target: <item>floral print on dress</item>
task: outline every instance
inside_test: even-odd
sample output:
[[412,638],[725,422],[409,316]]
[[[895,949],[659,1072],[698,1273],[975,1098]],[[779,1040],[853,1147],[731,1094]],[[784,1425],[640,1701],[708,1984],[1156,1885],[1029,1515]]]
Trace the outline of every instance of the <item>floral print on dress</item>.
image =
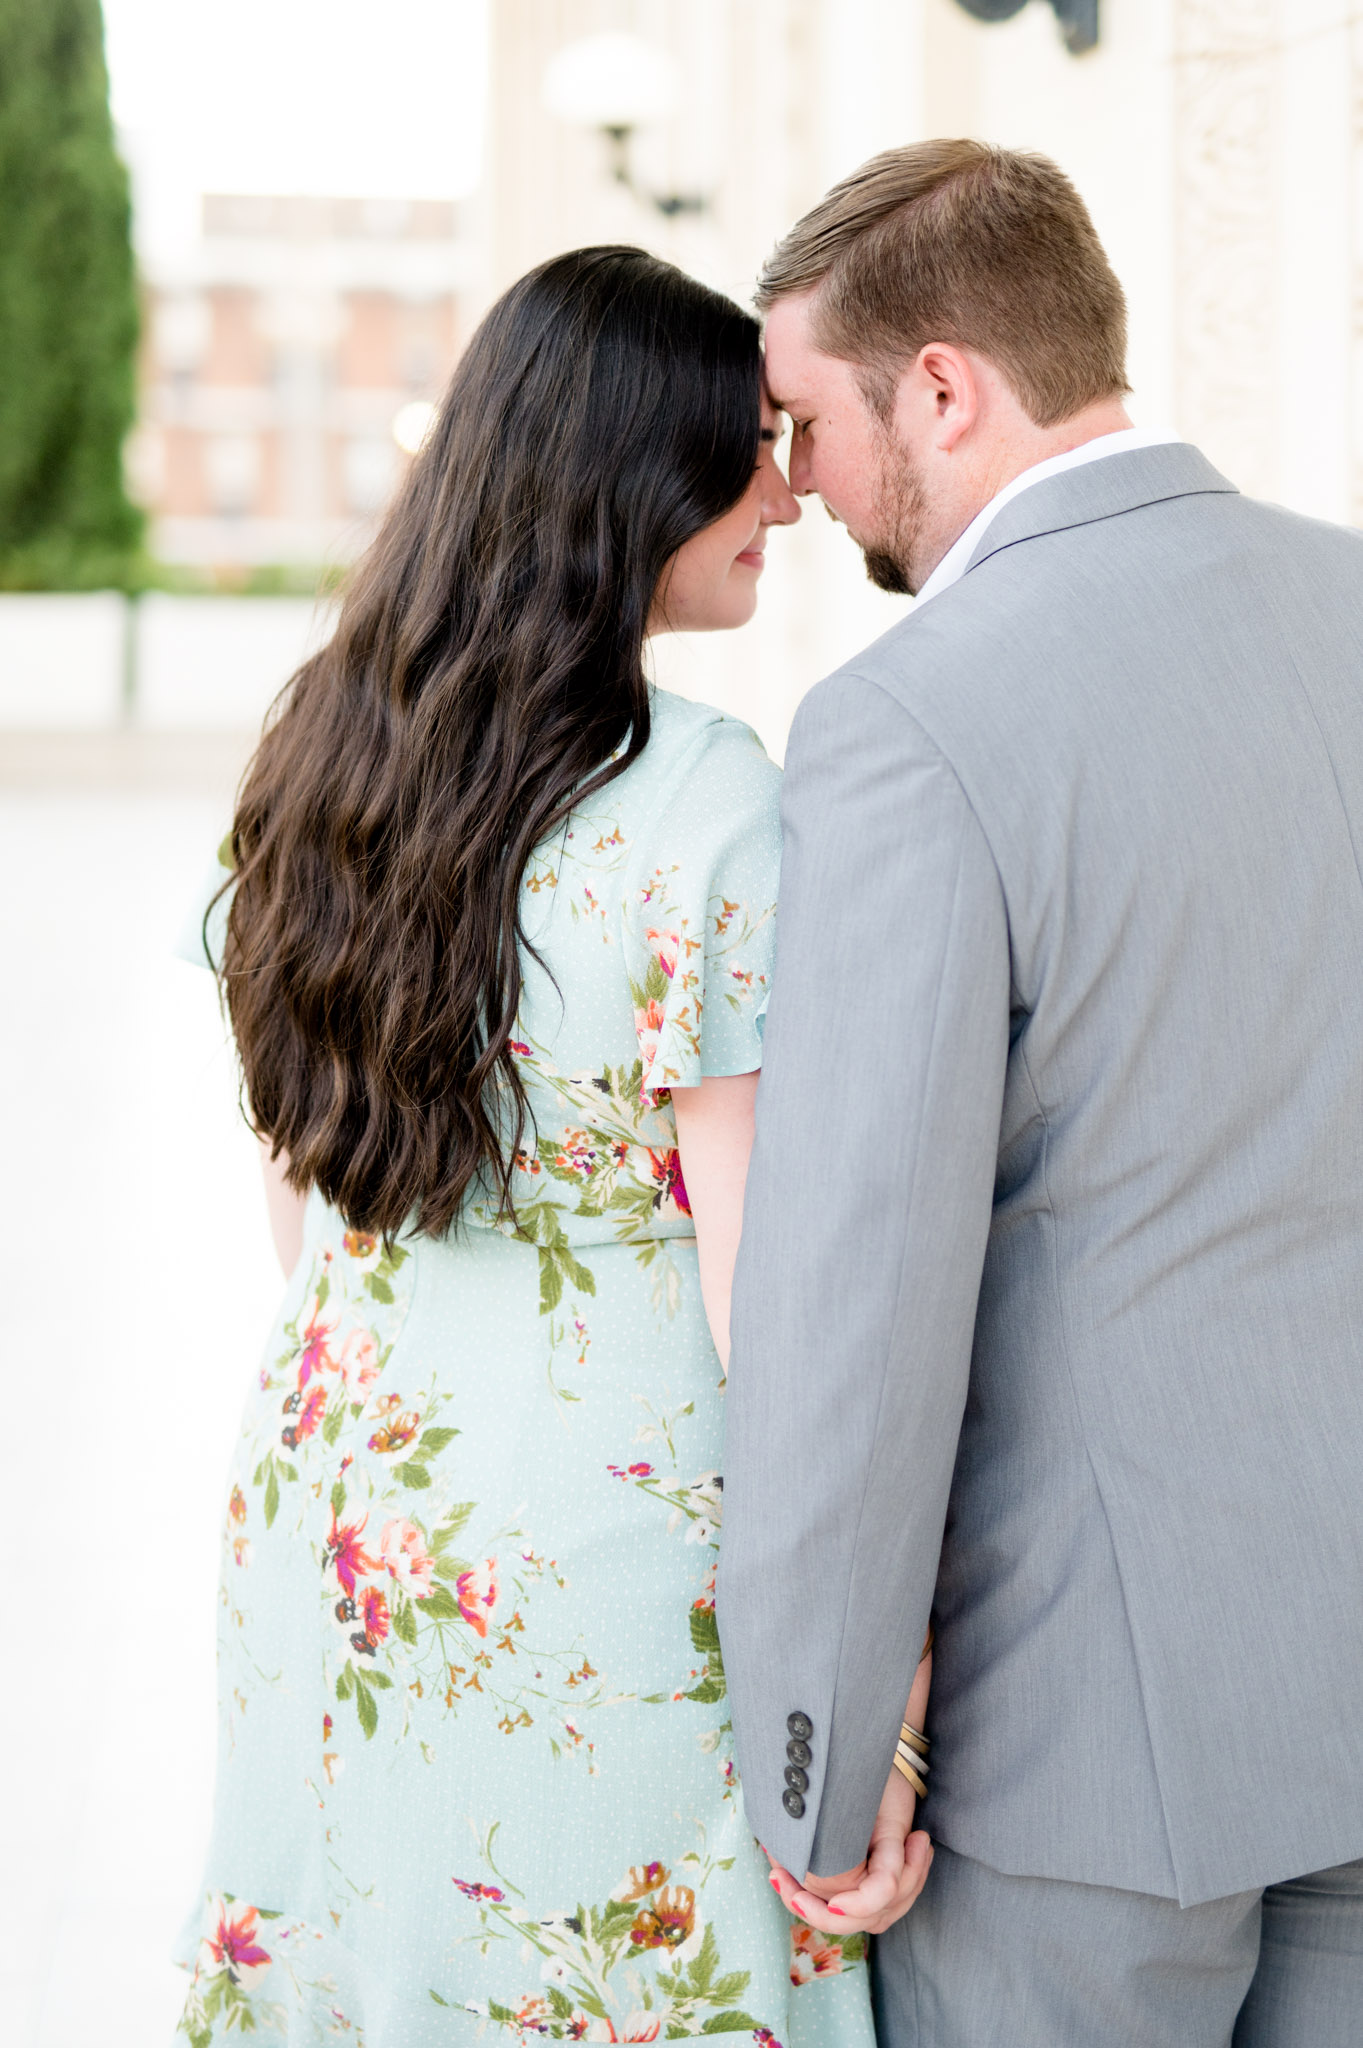
[[720,1003],[736,1014],[761,1015],[771,988],[762,936],[774,914],[775,905],[754,905],[715,890],[689,908],[684,902],[685,876],[681,864],[655,869],[637,888],[626,910],[626,931],[634,933],[640,968],[631,973],[630,990],[642,1066],[641,1093],[656,1107],[673,1085],[695,1084],[706,1070],[701,1047],[707,1011]]
[[222,1893],[208,1897],[190,1985],[176,2034],[194,2048],[211,2048],[218,2033],[246,2036],[269,2033],[280,2039],[298,2039],[290,2022],[291,2011],[308,2010],[314,2038],[364,2048],[364,2031],[346,2016],[339,2003],[336,1981],[325,1969],[325,1936],[301,1922],[288,1922],[283,1915]]
[[[539,1728],[554,1756],[578,1756],[595,1773],[595,1748],[577,1724],[605,1695],[582,1642],[536,1644],[528,1621],[537,1589],[566,1583],[552,1558],[536,1550],[520,1526],[503,1527],[492,1534],[490,1551],[466,1556],[463,1540],[478,1511],[478,1503],[457,1499],[426,1513],[409,1497],[415,1486],[448,1494],[449,1482],[439,1467],[460,1431],[426,1424],[439,1396],[418,1395],[418,1407],[402,1414],[401,1441],[385,1453],[382,1426],[369,1441],[382,1455],[401,1460],[385,1472],[380,1461],[348,1461],[350,1472],[337,1478],[330,1499],[331,1522],[321,1549],[322,1604],[332,1623],[325,1664],[329,1691],[340,1707],[352,1707],[365,1741],[373,1740],[386,1720],[389,1734],[400,1743],[437,1707],[443,1720],[477,1706],[506,1734]],[[533,1663],[533,1678],[527,1680],[523,1666]],[[334,1778],[340,1751],[327,1770]]]
[[[685,1614],[691,1649],[702,1661],[691,1666],[684,1682],[670,1693],[644,1695],[647,1705],[686,1699],[709,1705],[725,1699],[727,1690],[715,1610],[715,1590],[722,1511],[723,1477],[716,1471],[705,1472],[690,1483],[666,1485],[651,1463],[638,1460],[627,1466],[608,1465],[610,1474],[670,1508],[667,1526],[670,1534],[684,1529],[684,1542],[704,1548],[705,1560],[698,1586]],[[728,1789],[737,1781],[727,1754],[723,1764]],[[721,1734],[729,1735],[729,1723],[724,1724]]]
[[568,830],[551,846],[536,850],[522,887],[531,898],[541,898],[562,890],[572,926],[586,928],[607,947],[613,943],[611,908],[617,879],[630,845],[618,819],[609,814],[609,796],[606,792],[606,809],[575,813]]
[[793,1922],[791,1932],[792,1957],[790,1975],[792,1984],[799,1986],[820,1978],[838,1975],[867,1956],[867,1938],[860,1934],[838,1937],[825,1934],[801,1922]]
[[454,2042],[647,2041],[727,2033],[758,2048],[874,2048],[862,1944],[830,1942],[789,1921],[743,1818],[714,1603],[722,1514],[722,1372],[707,1330],[671,1090],[760,1064],[760,1018],[771,971],[778,854],[777,772],[736,722],[658,692],[650,746],[529,864],[521,907],[532,946],[511,1044],[531,1110],[514,1168],[515,1220],[476,1200],[446,1239],[355,1230],[317,1197],[224,1492],[219,1645],[222,1736],[209,1904],[183,1954],[192,1973],[181,2036],[197,2048],[361,2040],[373,2048],[449,2048]]
[[[312,1250],[300,1311],[284,1325],[288,1346],[261,1376],[256,1447],[251,1479],[265,1530],[271,1529],[284,1501],[296,1497],[299,1534],[310,1497],[321,1493],[329,1510],[316,1547],[324,1628],[326,1685],[334,1705],[323,1753],[323,1776],[333,1784],[347,1763],[346,1714],[367,1743],[386,1721],[393,1740],[406,1740],[421,1702],[434,1702],[445,1719],[479,1706],[508,1734],[537,1728],[554,1758],[573,1758],[595,1775],[597,1746],[584,1725],[606,1691],[585,1643],[532,1643],[527,1620],[537,1588],[565,1584],[554,1562],[517,1522],[481,1526],[482,1547],[470,1554],[463,1537],[479,1520],[479,1502],[465,1498],[449,1458],[461,1432],[444,1417],[449,1397],[432,1383],[409,1392],[389,1383],[394,1340],[410,1298],[400,1279],[410,1252],[346,1230],[338,1244],[328,1235]],[[230,1552],[236,1570],[250,1564],[249,1502],[238,1480],[227,1511]],[[517,1662],[533,1646],[536,1677],[526,1685]],[[240,1628],[246,1616],[228,1588],[228,1616]],[[339,1450],[343,1425],[356,1447]]]
[[[454,1890],[476,1915],[478,1932],[463,1937],[493,1961],[504,1941],[539,1959],[538,1982],[516,1995],[465,2002],[464,2010],[484,2015],[518,2045],[539,2039],[622,2043],[730,2034],[742,2035],[765,2048],[781,2048],[775,2032],[744,2008],[752,1973],[723,1967],[717,1921],[706,1913],[706,1889],[714,1878],[733,1869],[733,1858],[688,1852],[673,1866],[658,1858],[630,1866],[606,1900],[545,1913],[530,1908],[524,1896],[494,1862],[495,1823],[482,1842],[482,1860],[497,1882],[454,1876]],[[800,1923],[792,1923],[789,1981],[797,1987],[821,1977],[837,1976],[865,1960],[865,1936],[826,1937]],[[445,2008],[453,2002],[432,1988],[431,2002]]]
[[[733,1860],[688,1853],[673,1868],[659,1858],[629,1867],[607,1899],[546,1913],[530,1910],[524,1897],[491,1861],[495,1825],[485,1838],[484,1861],[500,1882],[492,1885],[455,1877],[455,1890],[475,1911],[480,1931],[471,1937],[487,1956],[504,1940],[539,1959],[538,1983],[518,1995],[465,2002],[465,2010],[485,2015],[517,2044],[539,2039],[627,2043],[730,2032],[756,2038],[759,2025],[741,2006],[751,1972],[722,1969],[718,1934],[705,1912],[704,1889],[713,1874],[731,1869]],[[433,1989],[431,2000],[442,2007],[451,2002]]]
[[643,1061],[577,1076],[557,1072],[544,1049],[525,1036],[509,1041],[538,1100],[551,1099],[557,1112],[578,1119],[517,1154],[518,1181],[529,1184],[516,1195],[516,1219],[499,1224],[506,1233],[535,1244],[539,1253],[541,1315],[552,1315],[568,1291],[594,1296],[597,1282],[589,1265],[576,1255],[575,1244],[606,1227],[614,1240],[632,1246],[639,1266],[650,1273],[650,1297],[656,1309],[674,1315],[680,1295],[675,1264],[666,1250],[666,1235],[694,1232],[670,1103],[657,1107],[642,1089]]
[[260,1403],[252,1412],[257,1451],[250,1485],[260,1490],[265,1527],[271,1527],[287,1493],[303,1484],[305,1474],[338,1438],[347,1412],[357,1418],[390,1355],[405,1314],[407,1294],[399,1278],[410,1254],[398,1244],[385,1250],[377,1238],[344,1230],[339,1245],[325,1240],[313,1253],[299,1311],[283,1325],[286,1347],[260,1375],[260,1395],[277,1398],[262,1405],[267,1422],[262,1428]]

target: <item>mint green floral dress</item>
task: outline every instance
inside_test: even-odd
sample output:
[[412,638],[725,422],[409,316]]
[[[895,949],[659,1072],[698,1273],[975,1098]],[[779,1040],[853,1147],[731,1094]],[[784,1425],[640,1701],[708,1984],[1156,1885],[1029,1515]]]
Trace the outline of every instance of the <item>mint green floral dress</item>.
[[248,1402],[227,1493],[220,1600],[220,1744],[215,1821],[202,1900],[181,1943],[191,1982],[178,2034],[198,2048],[249,2035],[262,2048],[343,2041],[350,2048],[669,2040],[724,2033],[766,2048],[874,2048],[863,1940],[826,1938],[790,1921],[747,1824],[734,1764],[713,1593],[722,1501],[722,1378],[703,1310],[670,1089],[756,1068],[772,958],[779,855],[778,773],[746,725],[659,691],[647,750],[536,855],[524,880],[525,924],[553,980],[532,965],[515,1043],[536,1121],[517,1162],[519,1230],[472,1206],[462,1235],[401,1239],[390,1254],[313,1196],[303,1248]]

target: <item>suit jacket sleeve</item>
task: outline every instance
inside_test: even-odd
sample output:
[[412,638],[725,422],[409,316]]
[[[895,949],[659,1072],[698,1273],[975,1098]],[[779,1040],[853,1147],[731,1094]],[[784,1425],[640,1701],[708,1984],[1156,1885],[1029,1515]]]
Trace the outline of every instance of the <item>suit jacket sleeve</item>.
[[792,729],[782,808],[785,839],[776,964],[734,1301],[718,1616],[748,1817],[763,1844],[794,1873],[836,1874],[864,1858],[929,1614],[969,1370],[974,1318],[991,1212],[1009,1031],[1010,959],[1004,899],[990,848],[953,768],[910,714],[882,687],[840,674],[810,693]]

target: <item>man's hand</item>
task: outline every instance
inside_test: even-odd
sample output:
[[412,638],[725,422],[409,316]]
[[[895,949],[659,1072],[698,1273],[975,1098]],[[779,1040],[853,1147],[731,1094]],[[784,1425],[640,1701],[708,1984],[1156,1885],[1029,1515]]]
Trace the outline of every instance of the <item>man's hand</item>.
[[913,1830],[916,1795],[898,1771],[892,1768],[873,1829],[868,1858],[861,1866],[825,1880],[808,1873],[802,1888],[790,1872],[772,1860],[772,1882],[787,1908],[811,1926],[828,1934],[883,1933],[909,1910],[923,1888],[934,1854],[927,1832]]

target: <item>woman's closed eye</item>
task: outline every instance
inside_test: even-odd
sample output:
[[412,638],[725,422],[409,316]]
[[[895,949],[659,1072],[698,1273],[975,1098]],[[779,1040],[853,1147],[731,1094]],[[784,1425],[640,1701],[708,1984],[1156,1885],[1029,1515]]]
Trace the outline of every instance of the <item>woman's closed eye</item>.
[[764,425],[759,430],[759,459],[754,471],[754,476],[762,470],[768,452],[773,450],[784,439],[785,431],[784,425]]

